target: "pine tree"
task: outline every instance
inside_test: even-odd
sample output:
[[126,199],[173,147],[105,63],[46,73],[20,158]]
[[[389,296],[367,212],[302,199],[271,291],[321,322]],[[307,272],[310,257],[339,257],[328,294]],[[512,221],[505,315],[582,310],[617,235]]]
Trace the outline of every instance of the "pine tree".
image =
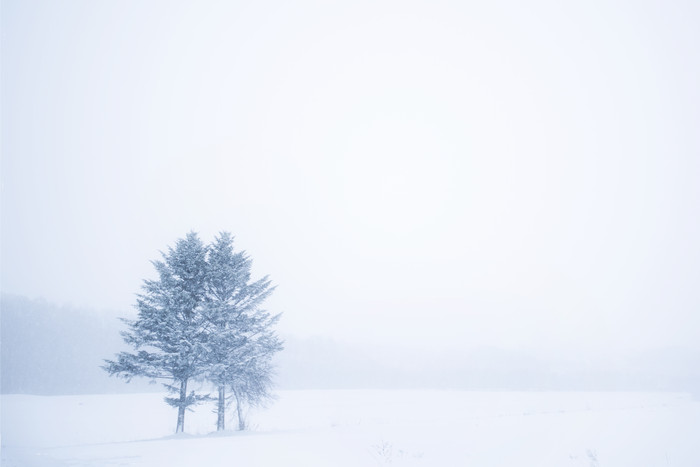
[[134,320],[124,320],[129,329],[121,335],[136,352],[119,352],[115,361],[107,360],[103,368],[111,374],[129,380],[135,376],[167,380],[165,387],[177,397],[166,397],[166,402],[179,410],[175,433],[184,431],[185,410],[209,397],[186,392],[189,381],[207,379],[218,389],[217,412],[217,430],[225,430],[226,390],[230,388],[236,400],[240,430],[244,427],[242,408],[244,404],[255,405],[269,398],[272,372],[271,358],[283,346],[271,327],[279,320],[279,315],[272,316],[259,306],[274,291],[268,276],[251,283],[251,259],[243,252],[233,252],[233,236],[224,232],[208,248],[203,245],[196,233],[191,233],[162,255],[162,261],[152,262],[158,273],[158,280],[146,280],[137,301],[138,317]]
[[270,357],[283,347],[271,328],[279,319],[279,315],[272,316],[258,307],[275,290],[267,276],[255,282],[250,282],[252,260],[243,252],[233,252],[233,237],[225,231],[218,236],[210,247],[208,262],[207,284],[208,298],[206,314],[210,327],[207,377],[218,389],[217,410],[217,430],[225,430],[226,388],[231,388],[236,396],[239,419],[239,429],[243,427],[241,405],[244,400],[255,402],[267,397],[271,379]]
[[270,392],[273,371],[272,358],[274,354],[282,349],[282,344],[270,327],[278,321],[280,315],[272,316],[260,310],[258,316],[259,323],[256,334],[249,347],[249,352],[238,367],[238,371],[234,373],[228,382],[233,394],[236,405],[239,430],[244,430],[246,426],[243,411],[245,406],[260,406],[272,398]]
[[167,397],[166,402],[178,409],[176,433],[184,431],[185,410],[206,398],[187,391],[188,382],[202,374],[211,338],[210,323],[203,312],[207,301],[208,250],[195,233],[191,232],[185,238],[177,241],[175,247],[162,254],[162,261],[152,261],[158,273],[158,280],[144,280],[143,292],[137,299],[138,318],[134,320],[123,320],[128,326],[128,330],[122,333],[124,340],[135,349],[136,353],[122,352],[117,355],[116,361],[107,360],[103,368],[111,374],[128,379],[137,376],[171,381],[166,386],[171,393],[175,393],[178,397]]

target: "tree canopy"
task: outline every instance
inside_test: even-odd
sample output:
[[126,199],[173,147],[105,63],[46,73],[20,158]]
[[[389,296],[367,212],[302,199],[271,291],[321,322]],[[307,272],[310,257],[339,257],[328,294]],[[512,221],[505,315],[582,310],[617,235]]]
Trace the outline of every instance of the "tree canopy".
[[178,409],[176,432],[184,431],[185,409],[210,398],[188,390],[188,383],[193,380],[208,380],[217,390],[217,430],[225,429],[226,389],[230,388],[236,398],[240,429],[244,426],[241,409],[243,403],[256,404],[269,397],[272,379],[272,356],[283,347],[273,328],[281,315],[272,315],[260,307],[274,289],[268,276],[251,282],[252,260],[243,252],[234,252],[232,234],[221,232],[211,245],[205,246],[196,233],[192,232],[161,254],[162,259],[152,262],[158,274],[158,279],[145,280],[136,303],[138,314],[135,320],[123,320],[129,328],[121,335],[134,351],[118,353],[115,360],[107,360],[103,368],[111,374],[129,380],[134,377],[166,380],[164,386],[176,397],[166,397],[166,402]]

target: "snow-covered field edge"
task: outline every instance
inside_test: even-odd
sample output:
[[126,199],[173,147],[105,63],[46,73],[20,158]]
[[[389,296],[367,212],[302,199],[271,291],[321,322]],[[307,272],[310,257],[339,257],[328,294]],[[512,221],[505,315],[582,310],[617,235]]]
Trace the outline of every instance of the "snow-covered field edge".
[[[408,465],[521,466],[652,466],[695,467],[700,464],[697,442],[700,437],[700,402],[682,393],[592,392],[495,392],[396,390],[302,391],[278,391],[278,399],[266,409],[255,409],[248,414],[249,431],[214,433],[216,418],[212,405],[203,405],[187,415],[185,435],[174,436],[175,411],[163,402],[161,394],[54,396],[2,395],[2,466],[114,465],[131,466],[222,466],[226,465],[259,466],[277,465],[320,466]],[[232,410],[226,426],[235,428]]]

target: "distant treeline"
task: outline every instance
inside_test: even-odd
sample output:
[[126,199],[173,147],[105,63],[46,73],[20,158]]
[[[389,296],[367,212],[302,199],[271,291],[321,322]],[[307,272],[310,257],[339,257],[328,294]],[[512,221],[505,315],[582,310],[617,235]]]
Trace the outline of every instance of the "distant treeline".
[[[700,396],[700,353],[680,348],[643,352],[622,361],[610,361],[603,364],[557,356],[545,357],[526,352],[488,348],[473,349],[467,352],[432,352],[398,349],[379,349],[337,342],[329,338],[299,338],[284,336],[286,350],[280,354],[277,363],[277,387],[282,389],[423,388],[489,390],[663,390],[691,392]],[[41,395],[162,391],[162,386],[135,380],[128,384],[108,377],[100,367],[105,359],[125,349],[119,333],[123,324],[116,318],[124,312],[89,311],[57,306],[43,301],[3,295],[0,302],[1,334],[1,377],[2,393],[20,393]]]
[[103,359],[125,348],[119,333],[123,328],[117,313],[103,311],[98,312],[59,306],[40,300],[31,300],[23,297],[4,295],[0,298],[1,352],[1,377],[2,393],[19,393],[40,395],[131,392],[140,392],[162,389],[144,382],[128,385],[108,377],[100,367],[103,363]]

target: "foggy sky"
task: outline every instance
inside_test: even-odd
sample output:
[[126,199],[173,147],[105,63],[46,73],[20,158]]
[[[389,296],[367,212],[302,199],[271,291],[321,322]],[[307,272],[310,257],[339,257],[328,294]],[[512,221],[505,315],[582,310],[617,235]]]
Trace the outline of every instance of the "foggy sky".
[[130,311],[142,280],[155,274],[149,261],[192,229],[209,242],[218,231],[231,231],[253,259],[254,275],[269,274],[278,287],[267,308],[285,314],[279,329],[293,335],[326,335],[349,341],[446,348],[485,345],[514,348],[577,349],[600,353],[678,345],[700,349],[700,46],[700,7],[695,2],[589,2],[567,5],[557,2],[347,2],[331,5],[321,2],[97,2],[72,0],[63,2],[2,1],[2,291],[87,307]]

